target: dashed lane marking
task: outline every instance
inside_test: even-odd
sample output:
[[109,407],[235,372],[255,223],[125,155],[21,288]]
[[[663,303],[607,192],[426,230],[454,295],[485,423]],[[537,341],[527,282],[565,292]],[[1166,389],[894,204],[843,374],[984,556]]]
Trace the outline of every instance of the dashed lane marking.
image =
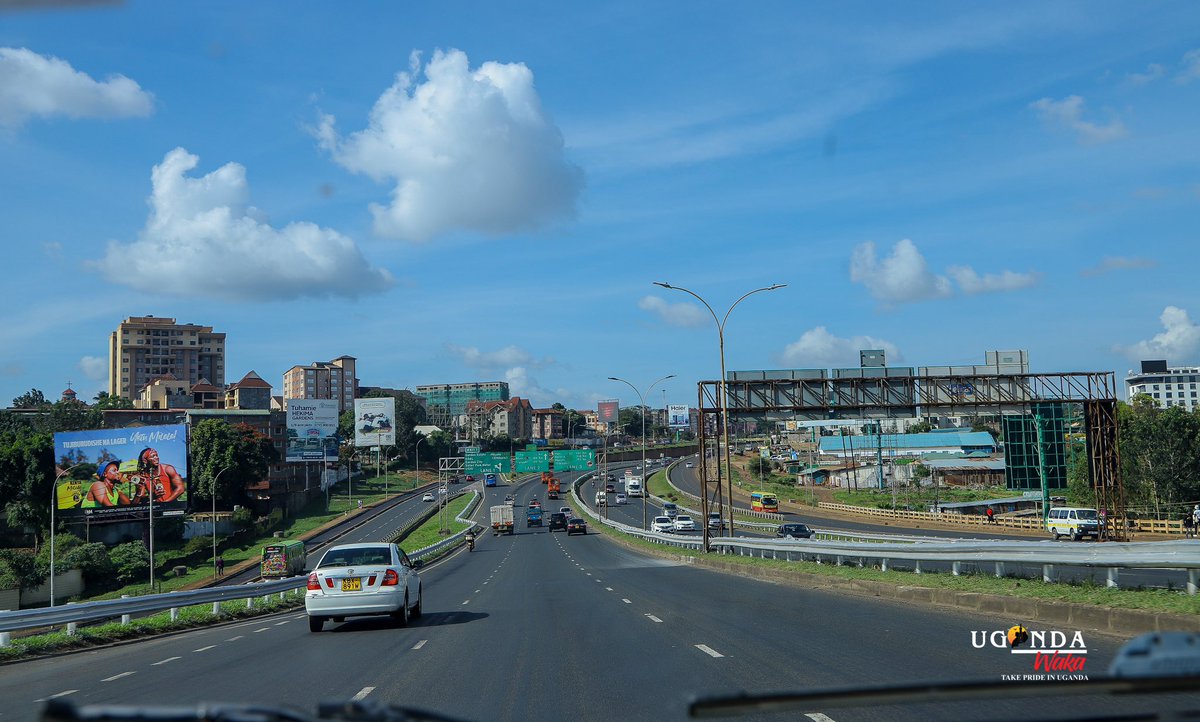
[[182,658],[178,656],[173,656],[167,658],[151,664],[151,666],[157,666],[165,664]]
[[412,648],[414,650],[418,650],[422,648],[427,642],[429,640],[421,640],[415,644]]
[[612,587],[605,587],[606,591],[614,591]]
[[238,635],[236,636],[228,639],[225,641],[230,642],[235,641],[243,638],[245,636],[243,635]]
[[804,715],[815,722],[835,722],[833,719],[822,713],[816,712],[812,713],[807,713]]
[[62,697],[76,693],[79,690],[75,689],[72,689],[57,693],[41,699],[35,700],[35,703],[43,702],[49,699],[54,699]]
[[646,614],[645,616],[655,623],[661,623],[664,621],[651,614]]
[[626,598],[623,598],[622,601],[627,604],[631,604],[631,600]]
[[258,633],[266,631],[270,630],[269,629],[269,627],[266,627],[254,630],[254,633]]
[[135,674],[135,671],[127,671],[109,677],[101,680],[103,682],[110,682]]
[[715,658],[719,658],[724,657],[724,655],[703,644],[697,644],[693,645],[698,649]]
[[470,599],[469,601],[469,599],[462,602],[462,605],[466,605],[469,604]]
[[363,688],[355,695],[351,699],[351,701],[360,701],[367,697],[371,692],[375,690],[375,686],[369,686]]
[[291,620],[284,620],[282,621],[278,622],[273,626],[280,626],[289,622]]
[[197,649],[193,650],[193,652],[201,652],[209,650],[215,647],[217,645],[210,645]]

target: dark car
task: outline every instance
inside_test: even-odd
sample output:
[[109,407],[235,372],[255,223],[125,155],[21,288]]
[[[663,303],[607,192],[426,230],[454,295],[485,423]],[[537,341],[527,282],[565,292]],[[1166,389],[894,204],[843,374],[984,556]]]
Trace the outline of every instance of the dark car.
[[812,537],[814,532],[804,524],[800,523],[789,523],[778,526],[775,536],[779,538],[784,538],[807,539]]
[[587,535],[587,530],[586,521],[580,518],[572,518],[567,521],[567,534],[570,535],[577,533]]
[[475,479],[473,475],[467,475],[465,479],[467,483],[472,483],[476,480]]
[[556,530],[568,530],[568,518],[566,514],[559,512],[555,512],[550,515],[549,519],[548,528],[550,532],[554,532]]
[[616,488],[614,484],[607,484],[606,487],[606,492],[609,493],[614,493]]

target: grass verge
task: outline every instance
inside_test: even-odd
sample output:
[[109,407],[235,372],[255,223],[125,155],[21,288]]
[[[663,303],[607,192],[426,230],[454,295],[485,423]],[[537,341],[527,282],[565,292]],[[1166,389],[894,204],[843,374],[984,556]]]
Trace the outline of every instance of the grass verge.
[[269,602],[255,597],[254,606],[247,608],[245,600],[233,600],[221,603],[220,614],[213,615],[211,603],[180,608],[177,620],[171,621],[169,611],[133,620],[127,626],[116,622],[79,628],[74,636],[61,631],[28,636],[13,640],[7,647],[0,647],[0,662],[9,662],[46,654],[98,646],[116,642],[209,625],[213,623],[266,615],[303,605],[303,595],[289,591],[281,601],[278,595],[272,595]]
[[[445,514],[436,514],[407,536],[402,543],[402,547],[407,551],[421,549],[430,546],[447,537],[467,529],[471,525],[456,521],[456,517],[463,512],[472,498],[472,494],[465,494],[450,501],[446,506]],[[447,523],[444,528],[442,523],[443,517]],[[445,527],[449,532],[442,531]]]

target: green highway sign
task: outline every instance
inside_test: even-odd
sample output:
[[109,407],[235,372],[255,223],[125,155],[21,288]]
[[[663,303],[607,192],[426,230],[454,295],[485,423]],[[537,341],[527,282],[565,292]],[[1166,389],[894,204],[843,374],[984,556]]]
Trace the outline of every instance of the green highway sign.
[[515,473],[524,473],[546,471],[550,471],[550,456],[549,452],[543,451],[524,451],[515,453]]
[[502,473],[508,470],[510,463],[510,456],[506,453],[489,452],[483,453],[467,454],[464,459],[464,473],[471,474],[479,474],[492,472]]
[[589,471],[595,469],[595,451],[588,449],[582,450],[557,450],[553,452],[554,470],[559,471]]

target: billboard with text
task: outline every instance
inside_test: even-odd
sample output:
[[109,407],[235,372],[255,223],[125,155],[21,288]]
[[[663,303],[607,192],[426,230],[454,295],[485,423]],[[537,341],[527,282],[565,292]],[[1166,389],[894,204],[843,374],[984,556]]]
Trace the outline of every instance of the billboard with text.
[[354,399],[354,414],[355,446],[389,446],[395,444],[395,398],[390,397]]
[[672,404],[667,406],[668,416],[668,425],[673,428],[690,427],[690,419],[689,408],[686,404],[682,405],[676,405]]
[[56,477],[54,500],[57,513],[62,516],[115,517],[149,509],[151,504],[166,515],[183,514],[187,506],[187,427],[181,424],[55,433],[54,438]]
[[608,401],[599,401],[597,409],[598,421],[602,423],[619,423],[619,401],[615,400]]
[[337,432],[339,409],[339,401],[327,399],[288,399],[286,415],[287,429],[286,462],[321,461],[329,458],[338,459],[338,445]]

